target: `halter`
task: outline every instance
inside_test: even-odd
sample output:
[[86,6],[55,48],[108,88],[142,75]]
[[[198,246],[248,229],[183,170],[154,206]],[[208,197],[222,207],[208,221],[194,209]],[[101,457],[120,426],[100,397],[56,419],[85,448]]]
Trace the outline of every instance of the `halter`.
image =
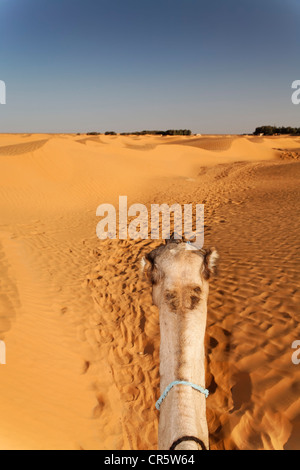
[[[189,386],[196,390],[205,395],[206,399],[208,397],[209,393],[209,391],[200,386],[190,382],[181,380],[181,381],[177,380],[172,382],[166,387],[166,388],[163,393],[157,401],[155,406],[157,410],[160,410],[160,407],[163,401],[167,396],[170,390],[176,385],[184,385]],[[197,443],[201,448],[201,450],[207,450],[203,441],[198,438],[194,436],[182,436],[182,437],[173,442],[173,443],[169,450],[175,450],[178,445],[182,442],[187,441],[193,441]]]
[[163,393],[157,401],[155,406],[157,410],[160,410],[160,407],[163,401],[167,396],[170,390],[176,385],[184,385],[189,386],[205,395],[206,399],[208,397],[209,393],[209,391],[200,386],[187,381],[182,381],[177,380],[172,382],[166,387],[166,388]]
[[203,441],[198,438],[194,436],[184,436],[175,441],[173,443],[169,450],[175,450],[178,445],[182,442],[189,441],[194,441],[202,448],[200,449],[206,451],[207,449]]

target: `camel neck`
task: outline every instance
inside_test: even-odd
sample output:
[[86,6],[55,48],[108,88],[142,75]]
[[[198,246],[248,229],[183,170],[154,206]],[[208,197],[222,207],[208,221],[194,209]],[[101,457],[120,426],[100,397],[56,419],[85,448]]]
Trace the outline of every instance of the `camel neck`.
[[206,306],[204,305],[199,310],[195,310],[191,312],[174,314],[166,309],[161,309],[160,318],[160,330],[161,334],[160,355],[160,371],[161,389],[162,391],[172,382],[176,380],[182,380],[195,383],[205,388],[205,371],[204,342],[206,323]]
[[[205,388],[205,371],[204,340],[206,324],[206,305],[202,305],[199,309],[190,312],[172,313],[166,308],[160,308],[160,325],[161,335],[160,358],[160,388],[162,394],[167,386],[174,381],[184,381],[191,382]],[[173,442],[185,435],[192,436],[202,440],[208,448],[208,435],[206,417],[206,396],[189,386],[177,386],[170,390],[160,409],[159,438],[161,448],[170,448]],[[197,446],[195,442],[188,445]]]

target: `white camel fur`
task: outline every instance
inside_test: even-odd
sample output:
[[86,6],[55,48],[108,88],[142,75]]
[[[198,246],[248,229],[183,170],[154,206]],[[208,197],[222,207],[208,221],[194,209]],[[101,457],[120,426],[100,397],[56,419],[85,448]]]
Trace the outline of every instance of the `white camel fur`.
[[[218,254],[214,249],[208,250],[198,250],[190,244],[171,239],[145,256],[149,264],[147,271],[153,285],[153,302],[159,308],[161,341],[160,346],[160,388],[162,394],[168,385],[177,380],[187,381],[205,388],[205,363],[204,342],[207,314],[207,303],[209,288],[208,280],[215,267]],[[209,440],[206,416],[206,398],[204,394],[186,385],[175,385],[170,391],[161,404],[160,411],[158,444],[159,450],[196,450],[209,448]]]

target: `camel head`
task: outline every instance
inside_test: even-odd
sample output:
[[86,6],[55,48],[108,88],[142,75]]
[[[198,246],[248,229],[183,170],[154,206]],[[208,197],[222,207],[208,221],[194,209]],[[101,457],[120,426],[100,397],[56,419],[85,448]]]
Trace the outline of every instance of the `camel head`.
[[174,313],[191,311],[199,307],[199,304],[207,300],[209,287],[208,282],[210,277],[215,271],[218,254],[215,249],[203,250],[205,249],[198,250],[192,245],[183,241],[172,238],[153,250],[145,256],[147,266],[145,266],[146,274],[152,283],[153,291],[153,303],[159,307],[163,304],[168,306],[168,309]]

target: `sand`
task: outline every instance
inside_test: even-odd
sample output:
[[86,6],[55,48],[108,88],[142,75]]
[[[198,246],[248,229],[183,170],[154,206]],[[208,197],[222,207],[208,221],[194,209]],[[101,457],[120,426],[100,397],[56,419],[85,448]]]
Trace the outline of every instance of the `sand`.
[[7,365],[0,365],[0,449],[157,449],[158,413],[154,406],[159,394],[159,321],[157,308],[152,306],[151,289],[140,272],[140,259],[160,242],[153,240],[99,240],[96,236],[96,208],[103,203],[118,204],[118,195],[127,195],[129,204],[139,202],[149,207],[153,203],[205,203],[205,246],[215,246],[220,253],[219,274],[211,283],[206,341],[209,433],[211,449],[300,449],[300,366],[292,363],[292,341],[300,340],[299,313],[299,217],[300,137],[209,136],[197,137],[33,135],[0,135],[0,340],[6,341]]

